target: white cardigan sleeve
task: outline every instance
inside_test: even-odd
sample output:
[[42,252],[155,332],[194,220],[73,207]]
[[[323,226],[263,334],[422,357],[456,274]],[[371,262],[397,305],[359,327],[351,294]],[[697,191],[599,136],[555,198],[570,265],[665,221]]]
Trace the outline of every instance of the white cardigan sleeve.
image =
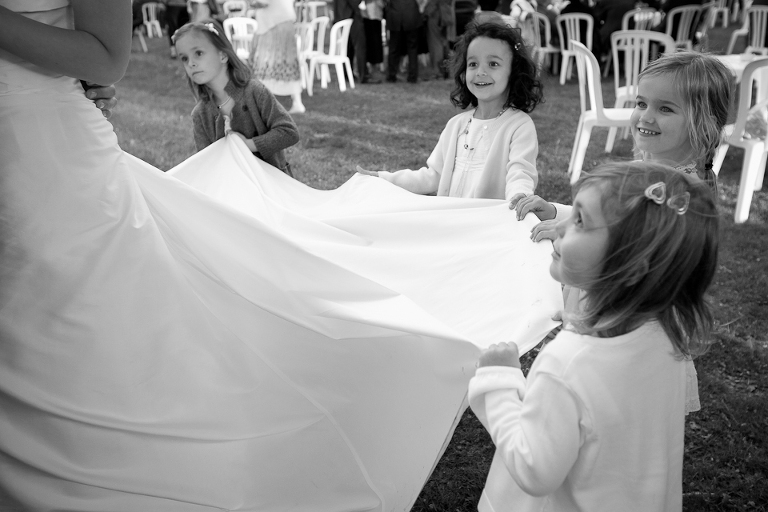
[[561,486],[577,459],[581,442],[578,399],[568,387],[557,377],[548,373],[532,373],[527,383],[519,369],[508,367],[483,367],[478,370],[469,385],[469,401],[471,408],[489,433],[503,462],[511,476],[522,490],[533,496],[542,496],[552,493]]
[[506,175],[505,198],[509,201],[515,194],[522,193],[529,195],[533,194],[536,188],[538,180],[536,165],[538,150],[538,141],[535,126],[532,120],[528,117],[526,121],[514,129],[508,147],[508,160],[506,164]]

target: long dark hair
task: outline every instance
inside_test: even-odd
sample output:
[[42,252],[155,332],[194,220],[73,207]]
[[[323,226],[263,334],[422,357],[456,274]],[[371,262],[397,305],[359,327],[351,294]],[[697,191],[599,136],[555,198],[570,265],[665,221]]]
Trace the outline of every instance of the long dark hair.
[[532,112],[538,103],[543,102],[543,86],[538,77],[538,70],[522,38],[520,31],[508,25],[500,18],[491,20],[470,23],[457,43],[452,62],[455,83],[455,87],[451,94],[451,102],[456,106],[464,109],[470,106],[477,106],[477,98],[470,92],[466,83],[467,53],[469,44],[477,37],[485,37],[502,41],[508,45],[513,55],[509,84],[509,92],[505,106],[510,106],[527,113]]

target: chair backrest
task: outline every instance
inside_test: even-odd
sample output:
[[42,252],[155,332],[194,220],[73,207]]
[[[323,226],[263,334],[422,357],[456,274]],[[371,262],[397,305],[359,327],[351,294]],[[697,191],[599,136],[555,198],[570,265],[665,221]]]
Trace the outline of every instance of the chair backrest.
[[611,47],[614,70],[614,76],[615,86],[617,90],[621,87],[628,87],[628,95],[634,98],[638,80],[638,76],[648,63],[658,57],[659,50],[658,45],[662,45],[665,53],[674,52],[676,45],[671,36],[654,31],[640,30],[629,30],[627,31],[618,31],[611,34]]
[[245,17],[233,17],[223,20],[222,24],[225,32],[225,34],[230,41],[234,41],[234,36],[253,36],[258,26],[257,21],[251,18]]
[[748,9],[746,13],[748,28],[748,45],[746,52],[764,51],[768,49],[766,46],[766,36],[768,33],[768,6],[763,5],[761,6],[753,6]]
[[226,36],[230,41],[236,53],[241,59],[245,61],[249,58],[251,51],[254,37],[258,24],[256,20],[246,17],[231,17],[223,20],[222,24]]
[[659,15],[659,11],[652,8],[636,8],[628,11],[622,16],[622,26],[621,30],[651,30],[655,22]]
[[557,28],[560,39],[560,43],[561,51],[568,51],[572,50],[572,41],[586,41],[586,48],[592,49],[592,37],[593,33],[594,19],[591,15],[584,13],[568,13],[557,16],[556,21]]
[[350,28],[353,20],[350,18],[334,23],[330,31],[330,39],[328,56],[347,56],[347,47]]
[[158,3],[154,2],[149,2],[141,5],[143,19],[144,23],[154,22],[158,21],[157,16]]
[[[532,12],[529,18],[536,28],[533,30],[534,36],[534,48],[545,48],[551,45],[551,36],[552,34],[550,22],[546,15],[538,12]],[[544,33],[542,38],[542,28]]]
[[702,5],[685,5],[671,9],[667,15],[666,34],[672,36],[677,44],[688,43],[692,44],[693,37],[698,26],[702,9]]
[[248,6],[247,2],[243,0],[226,0],[222,5],[222,10],[224,14],[228,17],[245,17]]
[[314,50],[314,35],[313,24],[308,22],[299,22],[294,25],[297,38],[299,43],[298,46],[299,59],[305,58],[308,54]]
[[750,114],[757,111],[766,109],[768,106],[768,94],[762,94],[763,98],[754,104],[752,104],[753,92],[753,81],[758,78],[758,73],[762,73],[763,77],[763,85],[768,79],[768,58],[761,58],[751,62],[745,67],[740,84],[739,97],[739,101],[734,128],[728,142],[737,143],[743,138],[747,121]]
[[577,41],[573,41],[572,46],[576,59],[578,77],[579,81],[580,103],[582,114],[590,110],[595,111],[598,120],[604,118],[603,111],[604,107],[601,84],[601,74],[597,60],[589,48]]
[[317,52],[324,53],[325,51],[325,39],[328,23],[329,25],[330,20],[328,16],[318,16],[310,22],[313,30],[314,46],[313,50]]

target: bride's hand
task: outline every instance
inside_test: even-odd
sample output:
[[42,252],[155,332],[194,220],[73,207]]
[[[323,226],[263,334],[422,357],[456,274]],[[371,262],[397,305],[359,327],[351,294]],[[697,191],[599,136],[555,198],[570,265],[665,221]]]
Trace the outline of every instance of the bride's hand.
[[364,169],[358,165],[356,167],[356,172],[360,174],[372,176],[377,177],[379,177],[379,172],[377,171],[372,171]]

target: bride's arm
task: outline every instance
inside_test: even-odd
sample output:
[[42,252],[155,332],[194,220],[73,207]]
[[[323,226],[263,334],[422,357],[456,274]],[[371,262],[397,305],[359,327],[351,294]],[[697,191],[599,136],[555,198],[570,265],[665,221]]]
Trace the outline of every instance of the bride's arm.
[[109,84],[116,82],[123,76],[127,67],[131,46],[132,13],[130,0],[71,0],[76,30],[70,30],[49,26],[27,18],[0,6],[0,48],[37,65],[52,71],[91,82]]

